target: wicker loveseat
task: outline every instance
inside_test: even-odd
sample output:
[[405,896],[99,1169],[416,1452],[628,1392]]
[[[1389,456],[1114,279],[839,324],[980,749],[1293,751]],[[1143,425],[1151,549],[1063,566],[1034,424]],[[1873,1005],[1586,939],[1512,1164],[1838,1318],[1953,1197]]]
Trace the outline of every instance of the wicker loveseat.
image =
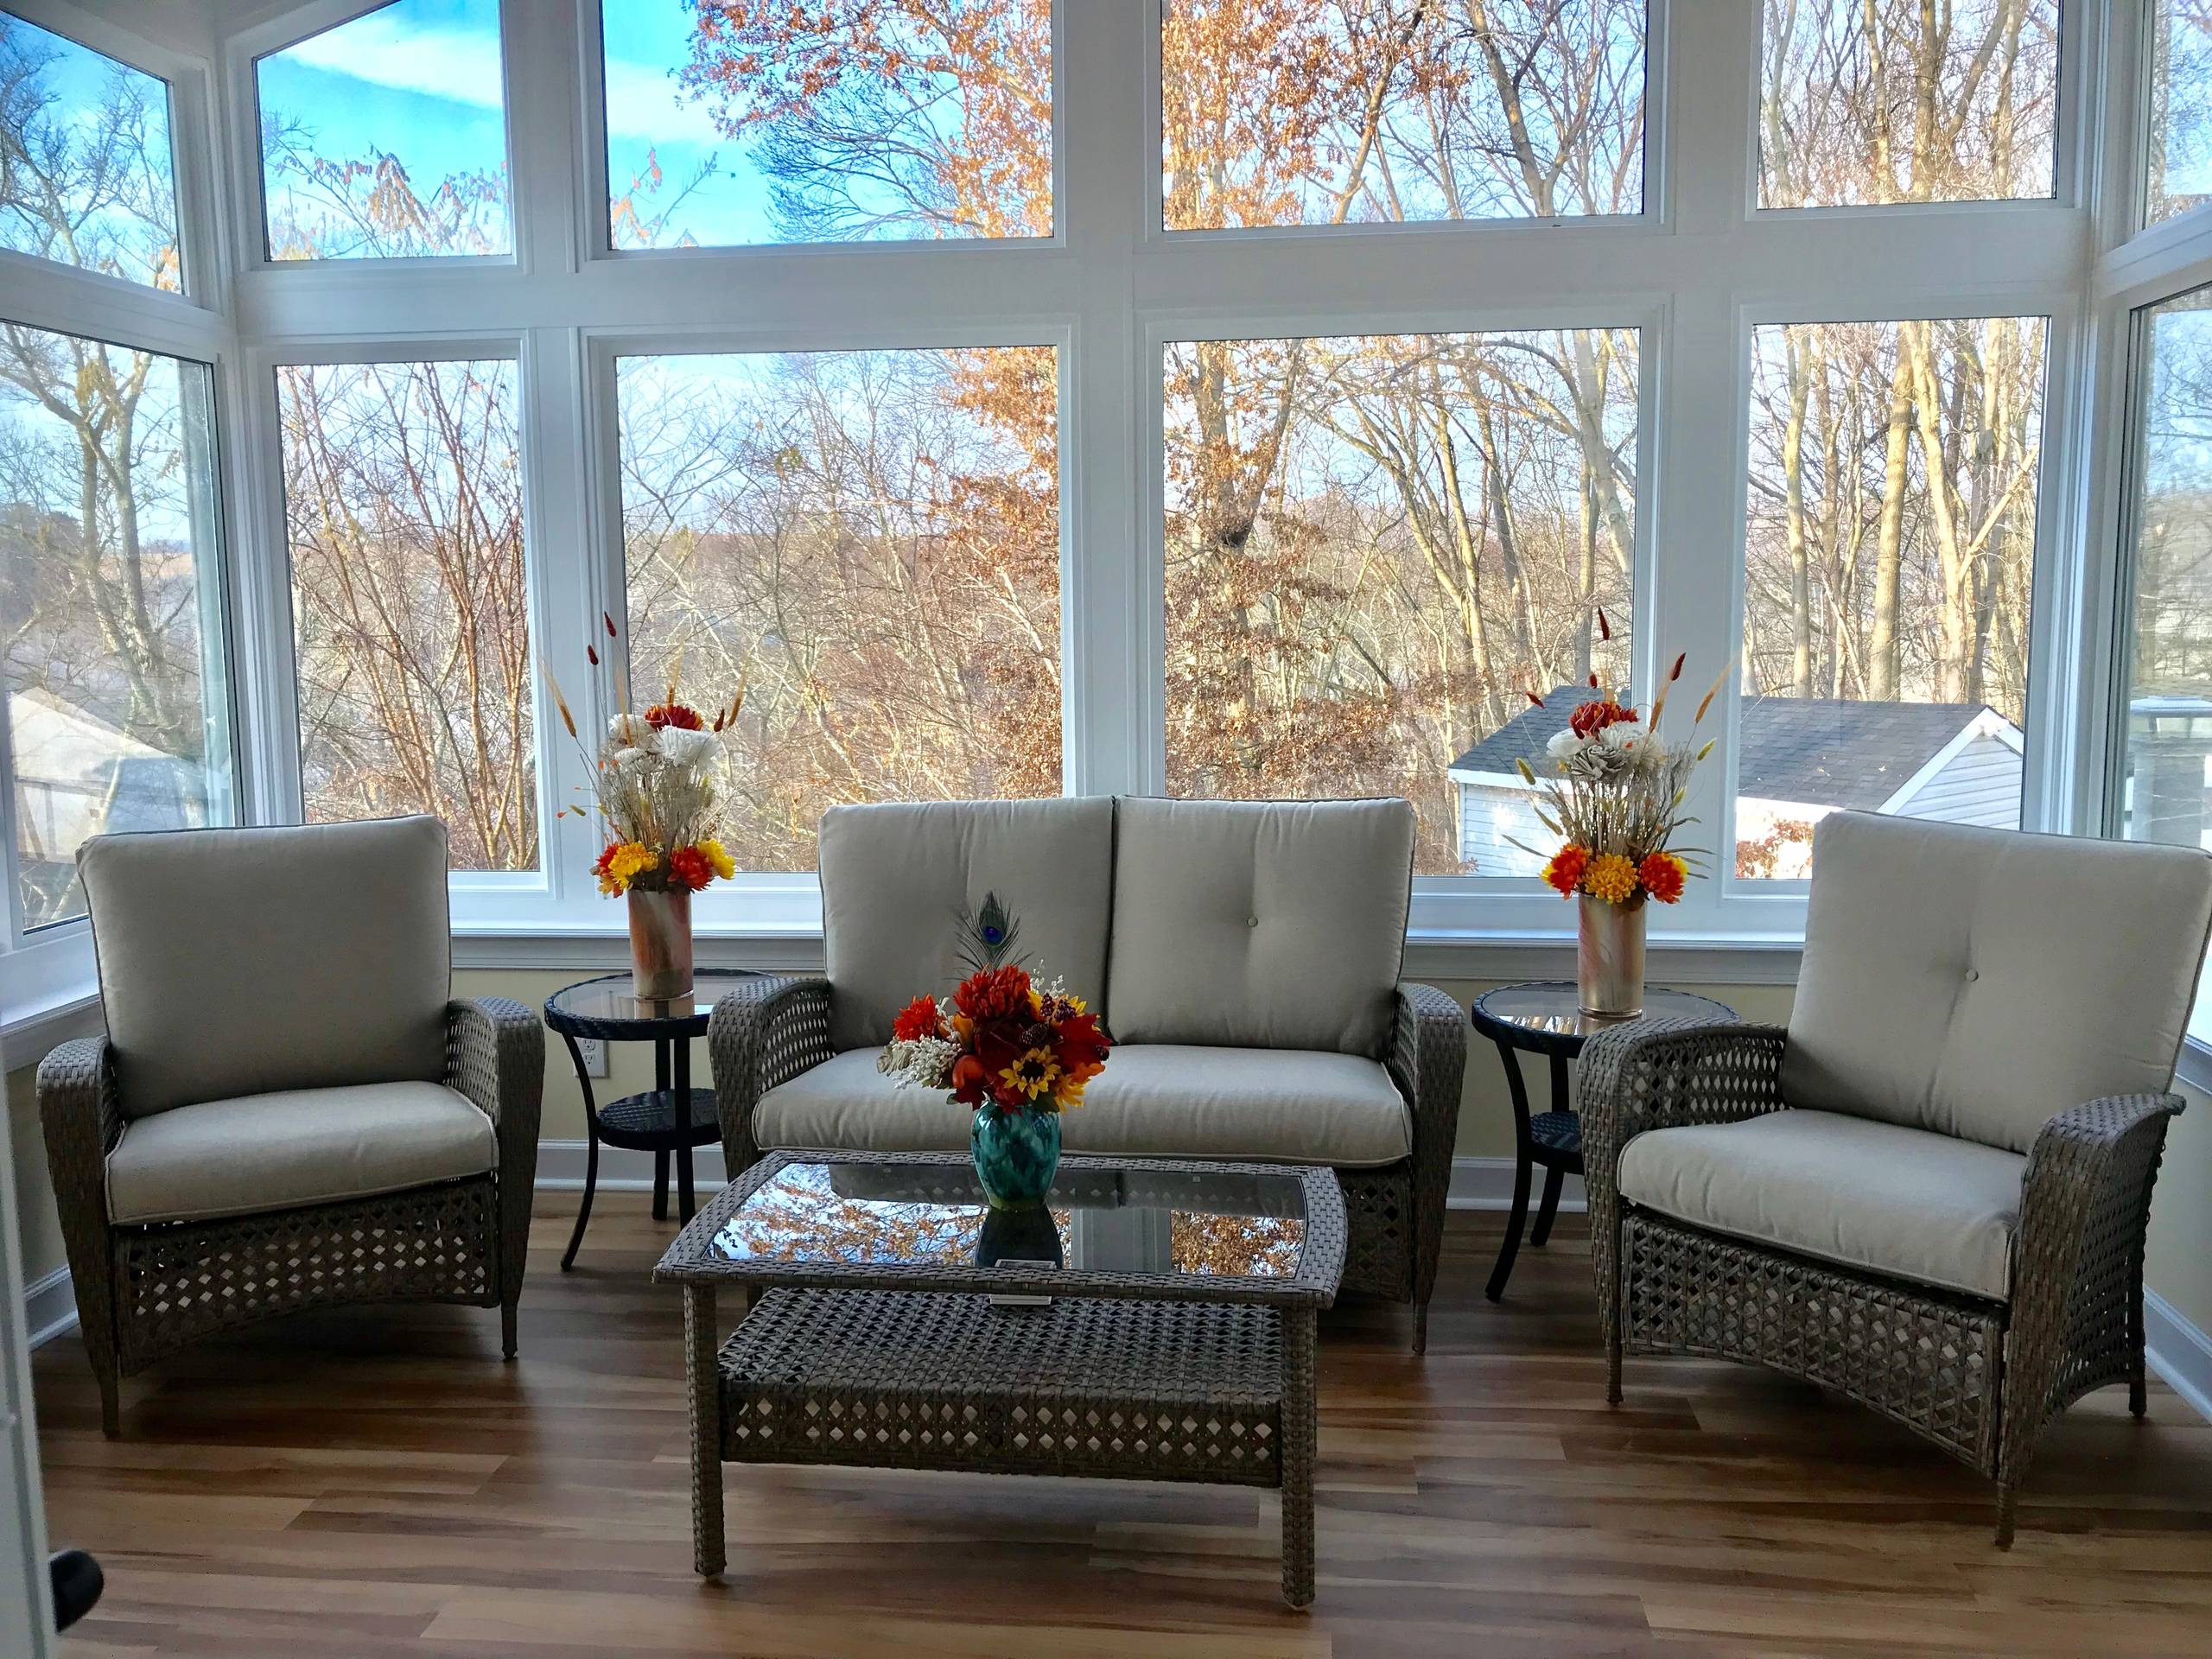
[[1344,1287],[1414,1303],[1419,1347],[1433,1281],[1466,1052],[1463,1010],[1440,990],[1399,982],[1410,885],[1414,816],[1404,800],[1252,803],[1090,798],[1039,801],[892,804],[832,809],[821,825],[826,977],[768,977],[746,982],[717,1003],[709,1039],[728,1167],[734,1177],[768,1150],[821,1147],[888,1152],[956,1150],[968,1146],[969,1114],[938,1093],[895,1087],[874,1064],[898,1010],[918,993],[945,994],[958,979],[956,914],[994,890],[1019,920],[1019,950],[1035,973],[1090,1000],[1118,1046],[1064,1129],[1068,1151],[1330,1165],[1342,1183],[1351,1230]]
[[1835,814],[1817,829],[1804,960],[1788,1028],[1652,1021],[1603,1033],[1584,1050],[1581,1109],[1598,1298],[1609,1352],[1609,1400],[1620,1401],[1622,1352],[1714,1355],[1767,1365],[1837,1389],[1926,1437],[1999,1483],[1998,1543],[2012,1541],[2018,1486],[2048,1421],[2091,1389],[2125,1381],[2138,1416],[2145,1408],[2142,1274],[2148,1210],[2169,1120],[2183,1104],[2169,1089],[2212,921],[2212,858],[2199,851]]
[[43,1060],[37,1085],[42,1126],[86,1349],[100,1388],[104,1429],[118,1432],[118,1379],[213,1332],[311,1306],[362,1301],[445,1301],[502,1308],[505,1353],[512,1357],[537,1156],[544,1048],[535,1015],[505,999],[451,1001],[445,827],[421,817],[300,828],[195,830],[95,837],[78,857],[95,938],[108,1035],[61,1045]]

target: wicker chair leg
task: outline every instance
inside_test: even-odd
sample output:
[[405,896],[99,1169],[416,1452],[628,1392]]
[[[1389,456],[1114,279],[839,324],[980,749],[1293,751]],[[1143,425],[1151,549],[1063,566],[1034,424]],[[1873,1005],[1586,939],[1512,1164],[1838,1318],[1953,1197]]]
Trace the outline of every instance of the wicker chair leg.
[[1427,1347],[1429,1305],[1426,1299],[1415,1304],[1412,1350],[1415,1356],[1425,1356]]
[[2131,1286],[2132,1294],[2129,1312],[2129,1409],[2138,1420],[2147,1415],[2145,1357],[2146,1338],[2145,1318],[2139,1266]]
[[691,1446],[691,1487],[696,1570],[701,1577],[712,1578],[722,1573],[726,1565],[722,1482],[720,1372],[716,1357],[715,1293],[711,1286],[687,1285],[684,1289],[687,1386]]
[[502,1319],[503,1358],[507,1361],[515,1360],[518,1351],[518,1300],[511,1297],[501,1304]]
[[2015,1531],[2018,1478],[2015,1477],[1999,1481],[1994,1543],[1998,1549],[2009,1551],[2013,1541]]
[[95,1368],[101,1401],[101,1422],[103,1435],[109,1440],[120,1439],[119,1403],[119,1377],[117,1367],[111,1362],[105,1364],[96,1364]]
[[1607,1370],[1605,1400],[1609,1405],[1621,1405],[1624,1398],[1622,1383],[1623,1361],[1623,1344],[1618,1313],[1617,1310],[1606,1330],[1606,1355]]

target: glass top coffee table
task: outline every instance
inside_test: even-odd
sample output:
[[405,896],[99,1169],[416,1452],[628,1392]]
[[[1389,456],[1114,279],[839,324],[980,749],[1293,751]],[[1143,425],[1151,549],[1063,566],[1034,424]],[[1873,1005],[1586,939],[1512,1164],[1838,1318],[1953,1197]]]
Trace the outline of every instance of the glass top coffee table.
[[[1301,1608],[1313,1599],[1315,1313],[1334,1300],[1348,1235],[1342,1195],[1331,1169],[1068,1155],[1042,1211],[990,1211],[965,1154],[772,1154],[704,1206],[663,1256],[655,1277],[683,1287],[691,1413],[696,1566],[709,1577],[723,1569],[722,1462],[817,1464],[1246,1484],[1281,1489],[1284,1598]],[[715,1320],[715,1293],[724,1284],[761,1293],[727,1341]]]

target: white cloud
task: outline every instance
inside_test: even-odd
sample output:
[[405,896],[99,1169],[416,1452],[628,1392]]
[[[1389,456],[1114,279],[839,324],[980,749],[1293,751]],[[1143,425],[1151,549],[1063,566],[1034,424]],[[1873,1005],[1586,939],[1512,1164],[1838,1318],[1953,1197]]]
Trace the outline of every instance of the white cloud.
[[[397,90],[446,99],[486,110],[502,105],[499,41],[490,34],[443,29],[403,29],[389,12],[379,12],[297,43],[282,55],[308,67]],[[728,143],[704,105],[683,96],[667,67],[613,58],[606,65],[607,103],[610,129],[616,138],[650,143],[688,143],[710,148]]]

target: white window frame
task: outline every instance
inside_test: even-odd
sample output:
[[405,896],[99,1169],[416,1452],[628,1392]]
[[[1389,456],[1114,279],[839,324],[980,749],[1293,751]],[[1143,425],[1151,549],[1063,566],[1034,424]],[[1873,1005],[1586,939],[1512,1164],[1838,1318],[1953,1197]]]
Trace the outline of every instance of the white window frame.
[[[235,450],[229,379],[235,352],[226,304],[232,271],[219,227],[212,40],[195,38],[177,17],[144,19],[159,37],[67,0],[4,0],[14,16],[167,83],[182,286],[178,293],[15,252],[0,251],[0,316],[25,326],[186,359],[208,369],[213,402],[216,521],[203,579],[217,583],[231,683],[202,689],[231,735],[233,817],[250,823],[256,810],[242,740],[246,722],[235,693],[244,643],[237,625],[240,559],[232,487]],[[96,979],[89,925],[80,917],[26,933],[11,874],[5,905],[0,907],[0,1065],[9,1069],[35,1062],[54,1041],[80,1031],[97,1016]],[[0,730],[0,806],[11,842],[13,786],[3,728]]]
[[[35,326],[116,337],[219,365],[243,803],[254,823],[296,817],[299,792],[290,601],[275,428],[275,365],[386,357],[514,356],[520,363],[531,621],[581,721],[603,715],[604,683],[577,685],[568,660],[605,612],[624,609],[612,362],[626,353],[1049,343],[1058,352],[1064,785],[1070,793],[1144,792],[1164,779],[1162,346],[1172,339],[1630,326],[1640,334],[1633,648],[1642,695],[1656,664],[1686,651],[1700,688],[1738,648],[1751,328],[1761,321],[2019,315],[2050,317],[2029,715],[2028,823],[2078,831],[2100,822],[2111,751],[2119,452],[2130,310],[2162,281],[2170,293],[2212,278],[2211,213],[2125,240],[2140,211],[2140,0],[2065,0],[2054,195],[2030,200],[1782,210],[1757,207],[1761,0],[1651,0],[1643,212],[1630,215],[1170,232],[1161,217],[1159,0],[1059,0],[1054,21],[1053,234],[1042,238],[621,251],[607,246],[599,0],[505,0],[502,48],[512,256],[269,263],[266,259],[253,60],[375,9],[372,0],[314,0],[218,40],[143,44],[65,0],[15,0],[10,10],[169,80],[188,293],[107,296],[107,280],[43,270],[13,286],[8,313]],[[1653,920],[1656,958],[1681,978],[1786,982],[1803,921],[1802,885],[1732,880],[1733,679],[1716,709],[1720,741],[1692,793],[1718,873]],[[622,922],[588,879],[593,825],[545,814],[537,878],[454,879],[462,961],[512,964],[608,961]],[[1569,918],[1532,882],[1439,877],[1418,884],[1413,969],[1460,978],[1560,971],[1571,952]],[[818,966],[819,892],[810,878],[752,875],[700,905],[702,958]],[[569,800],[582,772],[539,693],[540,810]]]

